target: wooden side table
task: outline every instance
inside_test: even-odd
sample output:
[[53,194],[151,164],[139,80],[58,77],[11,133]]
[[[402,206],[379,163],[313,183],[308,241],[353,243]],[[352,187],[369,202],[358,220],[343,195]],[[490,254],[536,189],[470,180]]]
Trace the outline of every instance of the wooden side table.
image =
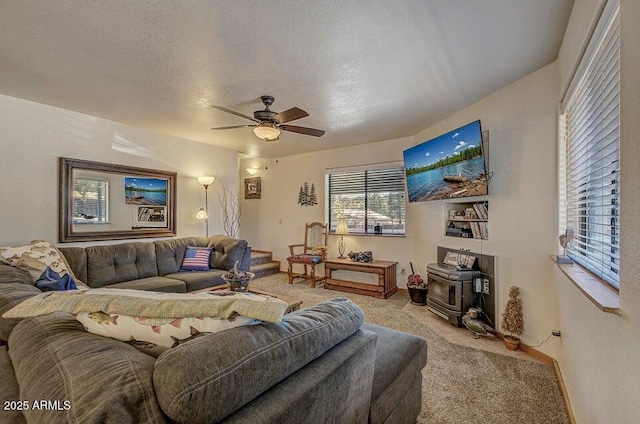
[[[339,259],[325,259],[325,274],[327,278],[324,288],[355,293],[385,299],[389,297],[397,292],[396,277],[396,268],[397,262],[379,260],[375,260],[371,262],[355,262],[348,259]],[[377,274],[378,276],[378,283],[377,285],[332,279],[332,270],[341,270]]]

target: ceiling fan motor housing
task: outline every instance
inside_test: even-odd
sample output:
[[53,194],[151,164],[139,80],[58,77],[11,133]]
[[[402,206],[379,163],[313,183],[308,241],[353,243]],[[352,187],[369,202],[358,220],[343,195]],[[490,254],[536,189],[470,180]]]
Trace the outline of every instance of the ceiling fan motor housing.
[[255,119],[257,119],[261,121],[271,121],[272,119],[277,113],[273,111],[269,110],[261,110],[259,111],[255,111],[253,114]]
[[272,121],[272,119],[277,113],[270,110],[269,111],[269,107],[274,103],[275,99],[273,96],[264,95],[266,96],[261,96],[262,101],[265,106],[265,110],[255,111],[253,114],[255,119],[263,121]]

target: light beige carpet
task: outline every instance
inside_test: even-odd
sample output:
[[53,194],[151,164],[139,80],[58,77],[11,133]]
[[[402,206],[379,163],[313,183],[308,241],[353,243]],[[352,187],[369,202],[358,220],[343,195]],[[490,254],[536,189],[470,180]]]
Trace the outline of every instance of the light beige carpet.
[[321,285],[311,290],[308,281],[297,280],[293,285],[287,284],[287,275],[282,273],[257,279],[250,283],[254,287],[303,300],[302,308],[336,297],[346,297],[357,303],[365,312],[367,321],[416,335],[428,341],[428,361],[423,373],[423,387],[422,408],[417,422],[434,424],[461,423],[491,424],[514,423],[568,423],[565,407],[552,367],[531,361],[518,359],[468,347],[452,344],[402,309],[410,301],[407,294],[398,293],[386,300],[325,289]]

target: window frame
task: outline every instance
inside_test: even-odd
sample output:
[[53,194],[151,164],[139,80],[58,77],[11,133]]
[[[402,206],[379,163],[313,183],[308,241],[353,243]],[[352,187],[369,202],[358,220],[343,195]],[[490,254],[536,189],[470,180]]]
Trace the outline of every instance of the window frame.
[[[360,167],[356,166],[347,168],[327,169],[325,173],[325,219],[328,224],[329,233],[335,233],[339,218],[346,217],[350,235],[370,235],[404,237],[406,233],[406,186],[404,166],[401,162],[396,162]],[[360,212],[361,216],[357,215],[349,215],[362,222],[362,225],[355,226],[344,211],[333,210],[332,195],[336,194],[334,188],[338,184],[338,195],[343,194],[363,197],[364,204]],[[381,215],[381,218],[372,217],[371,213],[379,213],[371,210],[369,204],[371,195],[378,194],[389,195],[393,193],[400,196],[390,207],[400,206],[399,216],[389,216]],[[380,181],[380,176],[386,174],[393,179],[390,181]],[[375,226],[382,221],[382,233],[376,233]],[[389,224],[384,224],[385,218],[391,220]],[[391,228],[396,226],[401,226],[401,228]],[[398,219],[398,224],[393,222]]]
[[[96,206],[98,210],[104,210],[104,219],[84,221],[80,221],[73,217],[73,225],[85,225],[90,224],[94,225],[99,224],[109,224],[109,208],[110,186],[110,182],[108,178],[79,175],[73,180],[73,190],[76,191],[76,183],[81,181],[83,182],[90,183],[103,184],[104,194],[101,198],[99,196],[96,200]],[[71,203],[73,207],[72,216],[75,212],[75,200]]]
[[560,174],[563,205],[560,212],[560,220],[565,228],[573,228],[577,239],[567,248],[567,255],[609,287],[618,292],[620,285],[620,182],[620,89],[619,1],[613,0],[607,3],[561,104],[560,128],[564,133],[561,159],[563,168]]

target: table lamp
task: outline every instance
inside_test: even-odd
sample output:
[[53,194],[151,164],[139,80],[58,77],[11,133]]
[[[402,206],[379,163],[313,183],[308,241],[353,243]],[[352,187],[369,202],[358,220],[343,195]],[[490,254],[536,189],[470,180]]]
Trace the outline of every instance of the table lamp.
[[337,226],[335,233],[341,235],[341,238],[338,244],[339,259],[345,259],[344,253],[346,247],[344,239],[344,235],[349,233],[345,218],[339,218]]

